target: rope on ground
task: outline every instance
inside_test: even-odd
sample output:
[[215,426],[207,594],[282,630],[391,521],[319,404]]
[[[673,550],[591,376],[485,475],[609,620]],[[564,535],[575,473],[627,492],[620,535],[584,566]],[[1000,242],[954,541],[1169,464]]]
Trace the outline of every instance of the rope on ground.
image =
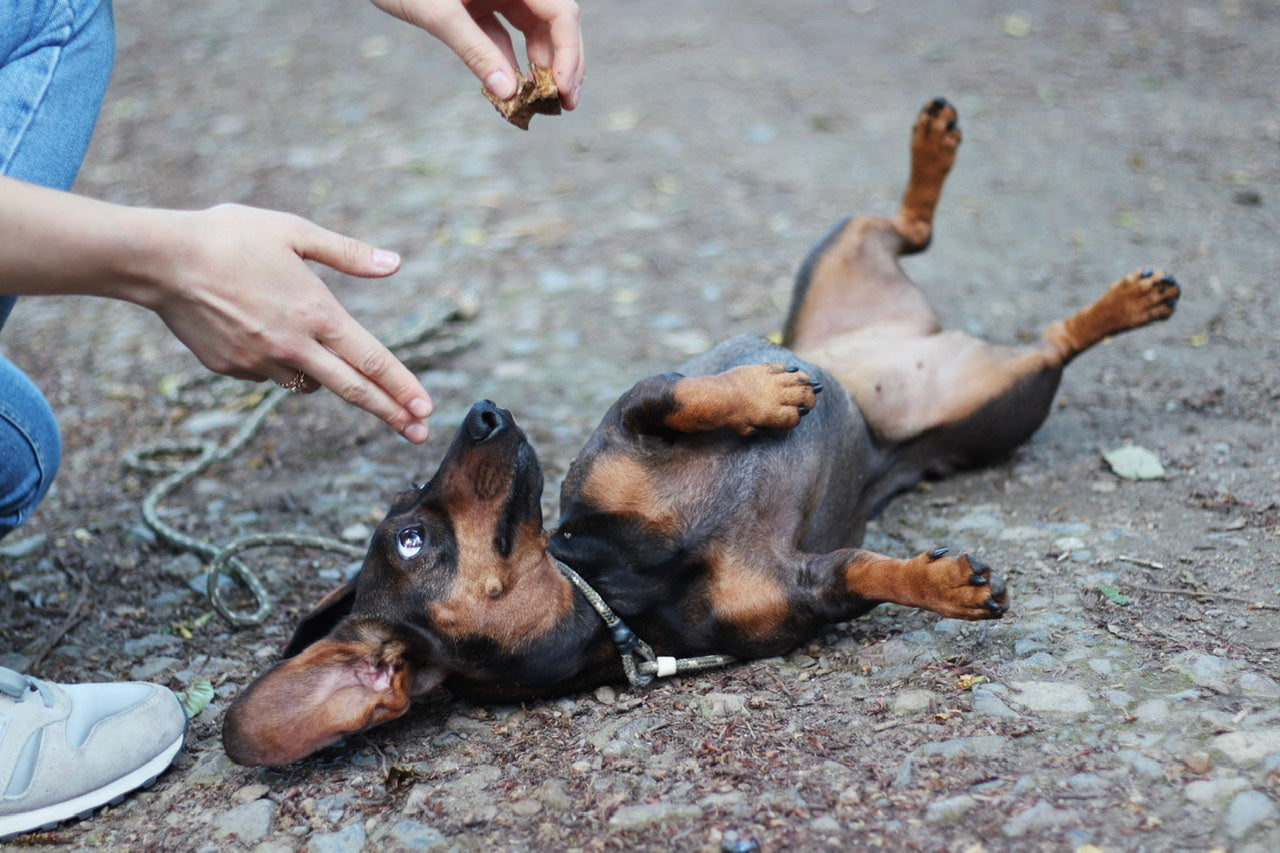
[[[328,551],[359,558],[366,550],[341,541],[312,535],[285,533],[248,534],[221,545],[182,532],[162,519],[161,503],[176,490],[215,464],[233,457],[248,444],[268,416],[291,392],[283,388],[273,388],[247,413],[224,443],[207,440],[163,442],[127,451],[123,459],[126,466],[144,473],[165,475],[146,494],[140,506],[144,523],[163,543],[177,550],[191,552],[208,561],[208,596],[215,611],[234,628],[263,623],[272,609],[270,596],[255,572],[237,555],[246,550],[265,547],[290,547]],[[427,368],[441,358],[463,350],[474,342],[474,334],[460,332],[454,324],[471,317],[474,309],[443,303],[428,307],[420,321],[403,334],[385,343],[414,372]],[[245,610],[236,610],[227,600],[220,582],[225,574],[247,591],[253,604]],[[429,350],[407,354],[403,352],[434,338],[439,338]],[[186,458],[186,462],[171,461],[173,457]]]

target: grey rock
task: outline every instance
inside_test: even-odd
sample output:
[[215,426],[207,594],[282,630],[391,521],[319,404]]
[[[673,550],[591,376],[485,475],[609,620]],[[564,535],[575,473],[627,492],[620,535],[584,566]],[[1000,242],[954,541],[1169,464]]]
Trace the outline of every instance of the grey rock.
[[663,802],[621,806],[609,820],[609,826],[621,829],[640,829],[658,824],[679,820],[694,819],[702,813],[696,805]]
[[277,804],[267,799],[259,799],[230,808],[213,819],[212,833],[213,837],[220,840],[234,837],[243,843],[250,843],[260,840],[271,831],[278,808]]
[[386,851],[418,851],[436,849],[447,845],[450,841],[442,832],[426,824],[408,819],[402,818],[394,821],[376,836],[374,840],[379,850]]
[[1277,807],[1270,797],[1258,790],[1248,790],[1237,794],[1232,800],[1223,818],[1223,828],[1232,839],[1242,839],[1261,824],[1274,819],[1277,815]]
[[363,848],[367,839],[366,831],[362,822],[355,822],[335,832],[325,833],[313,833],[308,840],[308,853],[359,853]]
[[1002,833],[1008,838],[1019,838],[1029,834],[1050,830],[1070,827],[1081,822],[1081,814],[1074,810],[1057,808],[1047,801],[1041,800],[1032,806],[1016,814],[1002,825]]
[[952,823],[958,820],[965,814],[979,806],[979,802],[976,798],[966,795],[959,795],[935,802],[926,807],[924,818],[929,823]]

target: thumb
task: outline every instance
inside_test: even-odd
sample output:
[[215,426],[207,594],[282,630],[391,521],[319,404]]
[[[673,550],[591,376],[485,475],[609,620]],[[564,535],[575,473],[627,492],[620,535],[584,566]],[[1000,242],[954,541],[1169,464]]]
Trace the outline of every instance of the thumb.
[[304,259],[320,263],[346,274],[362,277],[384,277],[392,274],[400,268],[401,258],[396,252],[377,248],[358,240],[312,225],[311,233],[297,244],[298,254]]

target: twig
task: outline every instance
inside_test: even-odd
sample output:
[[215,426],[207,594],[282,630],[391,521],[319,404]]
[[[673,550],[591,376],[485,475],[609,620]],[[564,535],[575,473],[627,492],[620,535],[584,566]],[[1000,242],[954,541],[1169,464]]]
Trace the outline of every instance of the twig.
[[1118,555],[1116,559],[1136,565],[1157,570],[1166,570],[1166,566],[1160,563],[1139,558],[1128,555]]
[[91,608],[86,605],[90,588],[90,584],[87,575],[81,572],[77,572],[64,565],[60,565],[63,571],[79,581],[79,590],[74,604],[59,627],[36,646],[24,668],[30,671],[35,671],[44,659],[61,641],[64,637],[86,618]]
[[1130,588],[1153,593],[1194,597],[1206,597],[1243,603],[1249,605],[1249,609],[1270,610],[1280,610],[1280,606],[1256,603],[1253,599],[1224,593],[1216,593],[1207,591],[1165,588],[1156,587],[1139,584],[1124,584]]

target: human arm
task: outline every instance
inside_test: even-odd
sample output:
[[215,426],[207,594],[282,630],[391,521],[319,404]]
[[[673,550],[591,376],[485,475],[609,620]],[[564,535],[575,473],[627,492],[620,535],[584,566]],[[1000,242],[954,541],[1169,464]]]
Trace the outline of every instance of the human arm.
[[122,206],[0,177],[0,294],[27,295],[82,294],[121,299],[152,309],[209,370],[239,378],[287,383],[301,371],[351,403],[379,417],[411,442],[425,442],[431,401],[418,379],[350,315],[305,262],[314,261],[355,276],[384,277],[399,269],[399,257],[327,230],[293,215],[228,204],[201,211],[178,211]]
[[518,66],[510,36],[499,16],[524,35],[528,62],[551,68],[564,109],[576,108],[585,70],[578,4],[572,0],[371,0],[383,11],[423,29],[450,47],[494,95],[504,99],[515,95]]

